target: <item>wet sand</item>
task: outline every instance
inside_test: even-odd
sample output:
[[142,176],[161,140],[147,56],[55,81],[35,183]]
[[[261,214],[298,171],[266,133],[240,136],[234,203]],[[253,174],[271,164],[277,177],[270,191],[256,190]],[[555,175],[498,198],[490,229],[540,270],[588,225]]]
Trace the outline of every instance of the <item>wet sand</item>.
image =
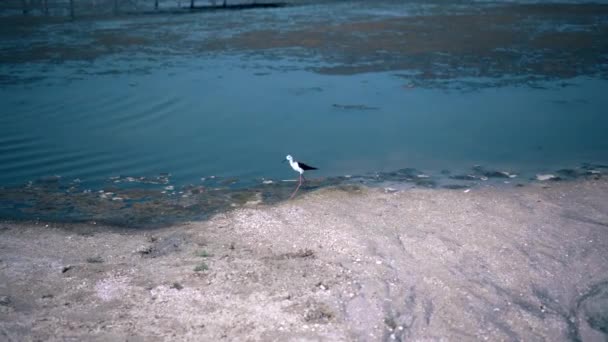
[[0,230],[0,334],[2,340],[126,340],[133,341],[176,340],[376,341],[383,340],[496,340],[605,341],[608,337],[608,181],[602,179],[567,182],[543,182],[523,187],[504,189],[490,187],[464,190],[412,190],[388,193],[378,188],[325,188],[277,205],[243,208],[213,216],[209,220],[150,230],[126,230],[89,224],[1,223]]

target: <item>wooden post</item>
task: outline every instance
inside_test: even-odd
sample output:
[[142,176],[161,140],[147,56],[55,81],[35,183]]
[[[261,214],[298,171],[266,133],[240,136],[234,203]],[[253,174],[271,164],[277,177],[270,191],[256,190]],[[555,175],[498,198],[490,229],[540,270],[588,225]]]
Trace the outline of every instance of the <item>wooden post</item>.
[[155,10],[158,10],[159,1],[157,0],[155,0]]
[[44,10],[45,15],[49,15],[48,2],[48,0],[43,0],[43,4]]
[[74,0],[70,0],[70,16],[73,20],[75,16],[74,5]]
[[26,1],[27,0],[21,0],[22,4],[22,12],[24,15],[28,14],[29,8],[28,10],[28,5]]
[[190,3],[190,8],[193,9],[194,7],[195,0],[191,0]]
[[223,0],[223,6],[224,8],[227,7],[227,0]]

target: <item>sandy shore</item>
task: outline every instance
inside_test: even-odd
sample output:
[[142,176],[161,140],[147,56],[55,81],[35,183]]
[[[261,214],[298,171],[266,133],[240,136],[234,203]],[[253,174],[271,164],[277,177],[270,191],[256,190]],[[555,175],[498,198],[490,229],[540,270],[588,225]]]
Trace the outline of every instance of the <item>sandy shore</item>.
[[24,224],[0,223],[0,339],[11,341],[45,340],[180,341],[245,340],[306,341],[452,340],[605,341],[608,337],[608,180],[588,180],[577,182],[552,182],[511,189],[419,190],[385,193],[379,189],[324,189],[275,206],[240,209],[214,217],[206,222],[193,222],[155,230],[128,231],[90,225]]

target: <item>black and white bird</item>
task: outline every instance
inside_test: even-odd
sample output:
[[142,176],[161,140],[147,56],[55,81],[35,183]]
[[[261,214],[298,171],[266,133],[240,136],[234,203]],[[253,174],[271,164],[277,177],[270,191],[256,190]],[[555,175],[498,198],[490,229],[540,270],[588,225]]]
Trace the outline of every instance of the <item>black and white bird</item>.
[[289,199],[293,198],[299,189],[301,185],[304,178],[303,175],[304,171],[311,170],[317,170],[317,168],[315,167],[310,166],[301,162],[295,161],[291,155],[287,155],[286,158],[287,159],[282,162],[288,161],[291,167],[294,171],[298,172],[300,176],[299,179],[299,183],[297,187]]

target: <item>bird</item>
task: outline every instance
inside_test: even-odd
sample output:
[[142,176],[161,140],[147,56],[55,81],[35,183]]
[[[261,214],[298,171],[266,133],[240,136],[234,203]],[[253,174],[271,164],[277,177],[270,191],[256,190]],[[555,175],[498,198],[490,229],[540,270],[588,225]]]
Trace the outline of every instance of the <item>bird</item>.
[[287,155],[284,161],[282,162],[288,161],[290,165],[293,170],[299,173],[299,183],[298,185],[290,197],[291,200],[295,195],[299,189],[301,185],[304,178],[303,173],[308,170],[317,170],[317,168],[315,167],[310,166],[301,162],[295,161],[291,155]]

